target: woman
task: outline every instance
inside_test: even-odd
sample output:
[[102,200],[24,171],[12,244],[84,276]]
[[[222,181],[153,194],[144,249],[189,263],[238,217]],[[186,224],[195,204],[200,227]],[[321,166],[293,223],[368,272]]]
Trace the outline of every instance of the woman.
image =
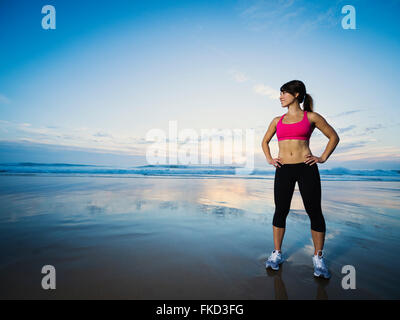
[[[280,100],[283,108],[288,108],[287,113],[273,119],[262,141],[262,147],[268,162],[275,167],[274,193],[275,209],[273,220],[273,236],[275,248],[266,262],[266,267],[277,271],[283,261],[281,246],[285,232],[286,218],[289,212],[296,181],[298,185],[305,209],[311,221],[311,231],[314,248],[313,264],[314,268],[314,275],[318,277],[331,278],[323,258],[323,249],[326,229],[321,207],[321,188],[320,177],[317,163],[325,163],[340,141],[338,135],[322,116],[313,111],[313,99],[306,91],[304,83],[298,80],[293,80],[283,85],[280,89]],[[320,157],[312,155],[309,145],[309,139],[316,126],[329,140],[325,150]],[[269,147],[269,143],[276,131],[280,153],[277,158],[272,158]],[[303,109],[300,108],[300,103],[303,103]]]

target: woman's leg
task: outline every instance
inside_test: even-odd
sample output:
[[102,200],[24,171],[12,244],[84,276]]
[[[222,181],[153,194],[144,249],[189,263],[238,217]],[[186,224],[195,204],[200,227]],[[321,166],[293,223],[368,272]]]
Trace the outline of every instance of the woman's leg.
[[[325,237],[325,232],[319,232],[312,230],[311,229],[312,238],[314,245],[314,254],[315,256],[318,252],[323,250]],[[322,255],[322,252],[320,252],[320,255]]]
[[323,249],[326,229],[325,220],[322,213],[321,204],[321,185],[320,176],[317,164],[310,165],[308,164],[303,164],[300,168],[298,174],[298,179],[299,191],[300,191],[305,209],[311,221],[311,232],[315,250],[314,254]]
[[290,164],[283,164],[280,168],[276,168],[275,174],[274,185],[274,193],[275,211],[273,219],[273,234],[275,250],[281,250],[281,247],[285,231],[286,219],[290,209],[291,200],[292,198],[295,186],[295,180],[293,177],[291,168]]
[[285,228],[280,228],[273,226],[273,233],[274,245],[274,249],[277,250],[281,251],[281,247],[283,240],[283,239],[285,232]]

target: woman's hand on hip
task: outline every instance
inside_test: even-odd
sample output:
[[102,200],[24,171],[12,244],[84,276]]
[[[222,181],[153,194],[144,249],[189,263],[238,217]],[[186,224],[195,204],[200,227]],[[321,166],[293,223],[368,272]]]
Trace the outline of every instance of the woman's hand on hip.
[[280,157],[276,157],[278,158],[274,158],[268,161],[268,163],[276,167],[282,167],[280,166],[284,163],[282,162]]
[[303,162],[310,165],[310,166],[316,163],[323,163],[325,162],[323,158],[321,157],[314,156],[310,154],[309,154],[304,157],[307,159]]

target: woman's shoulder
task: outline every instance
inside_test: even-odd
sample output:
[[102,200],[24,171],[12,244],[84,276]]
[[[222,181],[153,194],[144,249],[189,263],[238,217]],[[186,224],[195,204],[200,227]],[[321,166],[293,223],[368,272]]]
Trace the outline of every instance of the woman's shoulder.
[[276,125],[277,125],[279,121],[284,115],[281,115],[274,117],[273,121],[275,124]]
[[319,113],[312,111],[307,111],[307,115],[309,119],[314,121],[314,123],[316,119],[317,121],[319,118],[323,118],[322,117]]
[[315,123],[322,123],[322,122],[326,121],[324,117],[320,114],[316,112],[311,111],[307,111],[307,116],[310,122],[311,123],[315,125],[317,124]]

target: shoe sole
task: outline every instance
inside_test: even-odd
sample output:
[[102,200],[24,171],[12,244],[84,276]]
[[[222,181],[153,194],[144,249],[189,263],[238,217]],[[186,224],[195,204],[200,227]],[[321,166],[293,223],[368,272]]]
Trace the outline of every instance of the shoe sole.
[[278,267],[276,268],[272,267],[272,265],[266,265],[266,268],[269,268],[275,271],[279,270],[280,266],[284,261],[281,261],[278,265]]
[[275,271],[278,271],[279,269],[279,265],[277,268],[273,268],[273,267],[269,265],[265,267],[268,269],[269,268]]

